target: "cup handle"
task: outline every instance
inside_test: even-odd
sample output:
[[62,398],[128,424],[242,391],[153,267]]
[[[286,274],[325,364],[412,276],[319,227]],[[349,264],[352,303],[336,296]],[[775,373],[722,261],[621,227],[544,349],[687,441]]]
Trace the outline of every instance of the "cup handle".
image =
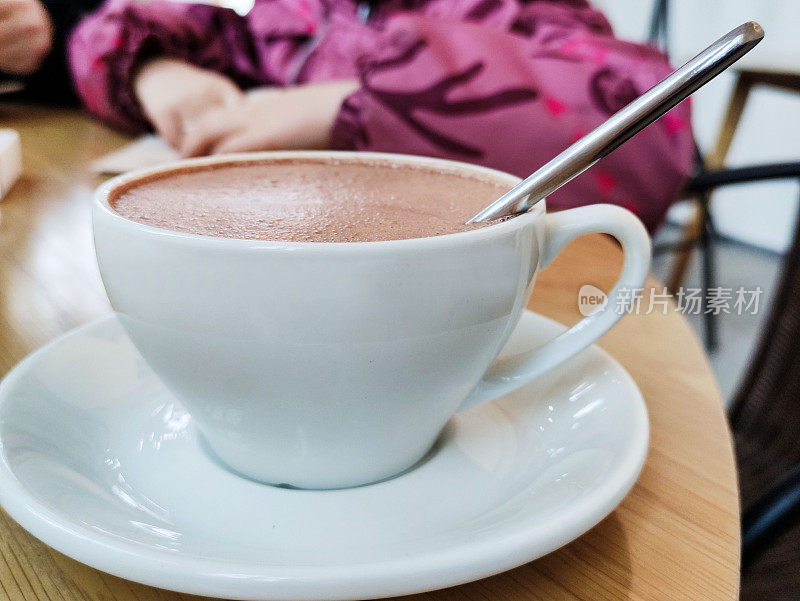
[[458,410],[463,410],[508,393],[526,384],[593,343],[616,323],[633,300],[633,292],[643,285],[649,269],[651,250],[650,239],[642,223],[630,212],[617,206],[601,204],[572,209],[547,215],[545,217],[540,255],[540,267],[546,267],[569,242],[585,234],[596,233],[610,234],[620,242],[624,253],[624,263],[618,280],[610,293],[605,307],[582,320],[567,331],[540,347],[524,353],[495,360]]

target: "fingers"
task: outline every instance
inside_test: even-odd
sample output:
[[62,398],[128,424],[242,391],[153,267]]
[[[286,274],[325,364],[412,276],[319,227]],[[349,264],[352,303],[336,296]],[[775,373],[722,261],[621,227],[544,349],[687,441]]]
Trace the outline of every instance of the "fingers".
[[239,152],[244,152],[270,150],[275,150],[279,148],[262,134],[251,131],[245,131],[222,137],[211,147],[210,154],[225,154]]
[[10,15],[13,15],[27,9],[31,1],[32,0],[2,0],[0,3],[0,21],[6,18]]
[[205,120],[210,115],[222,108],[227,108],[235,106],[239,104],[239,90],[206,89],[204,90],[198,90],[195,96],[185,101],[176,107],[178,113],[185,124],[193,124]]
[[21,30],[14,32],[6,38],[0,40],[0,57],[12,57],[16,58],[23,57],[26,62],[34,62],[49,51],[49,40],[45,32],[38,28],[25,26]]
[[30,73],[37,69],[49,51],[52,43],[52,27],[45,9],[35,0],[0,0],[0,69],[22,75]]
[[244,92],[240,89],[232,82],[228,80],[224,83],[228,85],[220,86],[220,95],[219,104],[222,106],[228,107],[240,105],[246,97]]
[[26,36],[46,33],[49,27],[49,16],[42,6],[38,4],[38,0],[18,2],[17,0],[0,0],[0,45],[18,41]]
[[182,158],[189,158],[211,154],[211,150],[223,133],[215,133],[193,130],[193,132],[187,136],[178,148],[179,153]]
[[152,123],[158,134],[172,147],[176,149],[180,148],[184,134],[181,120],[178,114],[174,111],[166,111],[156,115],[149,116]]
[[[26,29],[33,25],[32,21],[25,13],[15,14],[9,14],[6,18],[0,19],[0,47],[4,46],[19,40],[21,36],[25,35]],[[1,6],[3,1],[0,1]]]
[[220,109],[204,107],[202,103],[185,103],[179,106],[161,107],[148,114],[148,118],[158,132],[170,146],[174,148],[184,157],[207,155],[209,146],[227,129],[227,119],[215,117]]
[[213,145],[222,137],[229,134],[241,126],[238,118],[241,114],[236,110],[241,107],[244,96],[240,89],[231,83],[230,85],[221,85],[208,92],[195,104],[186,106],[181,112],[181,122],[183,127],[182,138],[177,147],[182,157],[202,156],[210,153]]
[[161,110],[148,116],[156,129],[169,145],[176,149],[182,157],[202,156],[211,153],[213,146],[222,138],[233,134],[241,128],[238,108],[239,102],[228,105],[207,107],[188,105],[170,110]]
[[328,132],[341,103],[341,97],[355,85],[345,81],[346,85],[338,84],[341,90],[332,85],[322,85],[284,90],[263,90],[244,94],[234,87],[230,89],[226,86],[215,86],[212,94],[192,97],[202,99],[203,110],[197,116],[191,106],[184,103],[181,110],[184,114],[184,127],[183,138],[178,148],[181,156],[188,157],[212,154],[295,148],[324,148],[328,146]]
[[134,82],[135,95],[148,119],[169,144],[185,156],[194,156],[206,153],[217,137],[219,128],[214,126],[214,121],[207,119],[207,115],[223,108],[236,114],[234,107],[241,103],[243,94],[231,79],[221,74],[194,66],[182,60],[159,58],[145,63],[139,71]]
[[32,73],[40,67],[46,56],[50,46],[44,40],[37,44],[31,44],[29,36],[22,39],[18,39],[7,44],[0,43],[0,70],[17,75],[27,75]]
[[185,121],[185,134],[178,150],[182,157],[187,157],[201,156],[213,153],[214,147],[224,138],[238,135],[243,125],[238,121],[234,112],[230,109],[218,108],[207,112],[194,119]]
[[0,64],[9,64],[21,62],[26,59],[26,55],[30,52],[27,46],[27,43],[20,40],[16,40],[6,44],[0,43]]

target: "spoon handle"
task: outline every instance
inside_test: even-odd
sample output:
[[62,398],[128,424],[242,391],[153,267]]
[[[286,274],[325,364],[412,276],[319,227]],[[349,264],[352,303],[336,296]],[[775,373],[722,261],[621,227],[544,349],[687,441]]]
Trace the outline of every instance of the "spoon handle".
[[675,106],[741,58],[763,39],[764,32],[760,25],[752,21],[744,24],[731,31],[608,119],[594,130],[569,147],[534,173],[475,216],[468,223],[487,221],[524,212],[545,197],[583,172]]

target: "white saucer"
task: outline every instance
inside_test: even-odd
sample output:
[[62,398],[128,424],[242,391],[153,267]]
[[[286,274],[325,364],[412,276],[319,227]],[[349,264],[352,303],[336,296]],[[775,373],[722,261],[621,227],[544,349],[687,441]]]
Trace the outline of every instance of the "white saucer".
[[[528,562],[573,540],[609,514],[634,484],[646,456],[649,423],[642,397],[628,374],[604,352],[593,347],[521,391],[454,417],[431,455],[414,469],[394,479],[359,488],[324,492],[281,489],[253,482],[229,472],[207,453],[188,413],[163,387],[125,336],[116,318],[107,318],[74,331],[40,349],[17,366],[0,385],[0,503],[24,528],[57,550],[100,570],[143,583],[183,592],[239,599],[350,599],[392,596],[436,589],[485,577]],[[518,352],[540,343],[564,328],[538,315],[526,313],[505,352]]]

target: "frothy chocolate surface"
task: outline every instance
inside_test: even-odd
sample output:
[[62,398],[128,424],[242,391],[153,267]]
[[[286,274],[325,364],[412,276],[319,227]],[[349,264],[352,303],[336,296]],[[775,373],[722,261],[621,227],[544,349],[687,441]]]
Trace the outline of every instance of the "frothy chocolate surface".
[[178,169],[135,181],[116,190],[110,199],[111,207],[123,217],[160,228],[207,236],[246,239],[325,242],[358,242],[426,237],[471,230],[484,224],[466,225],[466,221],[507,190],[509,186],[492,180],[391,163],[321,160],[287,159]]

